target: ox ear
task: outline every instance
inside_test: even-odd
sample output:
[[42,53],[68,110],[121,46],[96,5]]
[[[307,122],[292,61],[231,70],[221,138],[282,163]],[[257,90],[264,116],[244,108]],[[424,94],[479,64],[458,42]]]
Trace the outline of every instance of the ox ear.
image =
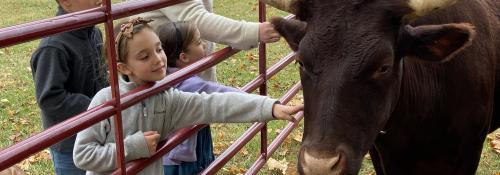
[[287,19],[289,20],[279,17],[272,17],[271,22],[274,26],[277,31],[283,36],[293,51],[297,51],[300,42],[304,36],[306,32],[307,23],[297,20],[291,19]]
[[475,36],[475,31],[473,25],[466,23],[453,23],[455,24],[431,25],[413,27],[409,25],[404,26],[400,34],[400,51],[403,56],[414,56],[427,61],[434,61],[445,62],[451,59],[455,55],[465,48],[470,45],[472,40]]

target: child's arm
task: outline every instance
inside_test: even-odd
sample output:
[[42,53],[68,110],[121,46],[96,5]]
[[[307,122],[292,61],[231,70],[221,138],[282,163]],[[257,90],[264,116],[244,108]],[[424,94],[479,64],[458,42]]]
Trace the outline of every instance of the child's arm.
[[[205,93],[197,94],[181,92],[177,90],[171,89],[165,93],[169,96],[164,100],[167,107],[167,111],[168,117],[171,117],[166,126],[170,125],[172,129],[178,129],[185,126],[196,124],[219,123],[253,122],[262,121],[268,121],[274,119],[273,114],[273,107],[277,101],[264,96],[250,94],[232,93],[234,92],[206,94]],[[287,107],[278,104],[274,109],[276,112],[275,114],[278,119],[290,119],[289,117],[292,113],[301,108]]]
[[232,87],[222,85],[217,83],[204,80],[196,75],[185,80],[177,86],[175,87],[182,91],[187,92],[206,92],[204,93],[210,94],[216,92],[244,92],[240,90]]
[[237,49],[246,50],[256,47],[259,41],[259,23],[238,21],[212,13],[208,12],[200,1],[192,0],[188,1],[160,9],[159,11],[172,21],[190,21],[196,24],[199,29],[202,38],[206,40],[222,44],[229,45]]
[[[73,153],[73,158],[76,166],[85,170],[99,172],[108,172],[117,169],[116,154],[116,146],[114,137],[112,117],[110,119],[102,121],[78,133],[75,143]],[[137,159],[149,157],[151,155],[145,134],[141,131],[138,131],[125,137],[124,142],[125,162]],[[103,94],[104,91],[109,91],[109,88],[102,90],[95,96],[90,105],[89,109],[102,103],[110,99],[106,99]]]

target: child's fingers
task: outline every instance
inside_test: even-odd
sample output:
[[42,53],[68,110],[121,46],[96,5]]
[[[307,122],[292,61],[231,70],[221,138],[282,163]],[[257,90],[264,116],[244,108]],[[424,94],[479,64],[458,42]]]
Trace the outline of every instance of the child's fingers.
[[303,110],[304,109],[304,105],[302,104],[294,106],[293,105],[290,111],[290,114],[294,114],[298,112]]
[[143,132],[144,136],[155,135],[153,134],[158,134],[158,132],[156,131],[145,131],[147,132]]
[[160,134],[157,133],[153,135],[154,140],[157,142],[158,142],[160,138]]

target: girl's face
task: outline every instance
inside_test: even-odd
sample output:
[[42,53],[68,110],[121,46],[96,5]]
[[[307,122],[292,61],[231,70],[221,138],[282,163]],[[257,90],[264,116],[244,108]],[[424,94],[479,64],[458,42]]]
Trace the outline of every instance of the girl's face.
[[128,53],[126,59],[126,63],[118,62],[118,68],[122,74],[127,75],[131,81],[140,84],[147,82],[152,82],[157,81],[163,79],[166,75],[166,64],[167,58],[163,50],[162,51],[161,43],[158,37],[152,30],[148,28],[144,28],[143,30],[135,34],[134,34],[133,38],[128,40],[127,47]]
[[180,58],[183,60],[180,62],[183,62],[181,67],[183,67],[191,64],[199,60],[205,56],[204,44],[200,37],[200,33],[198,29],[196,29],[193,39],[193,41],[191,41],[187,47],[187,51],[181,53]]

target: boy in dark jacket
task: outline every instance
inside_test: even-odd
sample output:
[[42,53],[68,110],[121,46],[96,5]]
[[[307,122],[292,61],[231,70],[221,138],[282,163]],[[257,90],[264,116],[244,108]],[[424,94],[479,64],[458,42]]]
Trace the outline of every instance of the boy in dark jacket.
[[[107,86],[105,73],[103,63],[101,56],[101,49],[103,44],[101,31],[94,26],[89,26],[71,31],[64,32],[51,36],[42,39],[38,48],[33,54],[31,60],[32,73],[35,84],[37,103],[41,109],[41,113],[43,126],[46,129],[86,110],[93,96],[102,88]],[[51,146],[50,150],[55,170],[57,175],[66,174],[85,174],[85,171],[79,169],[73,164],[72,153],[76,135],[75,135]],[[59,5],[58,9],[57,16],[88,9],[99,7],[103,1],[99,0],[57,0]]]

